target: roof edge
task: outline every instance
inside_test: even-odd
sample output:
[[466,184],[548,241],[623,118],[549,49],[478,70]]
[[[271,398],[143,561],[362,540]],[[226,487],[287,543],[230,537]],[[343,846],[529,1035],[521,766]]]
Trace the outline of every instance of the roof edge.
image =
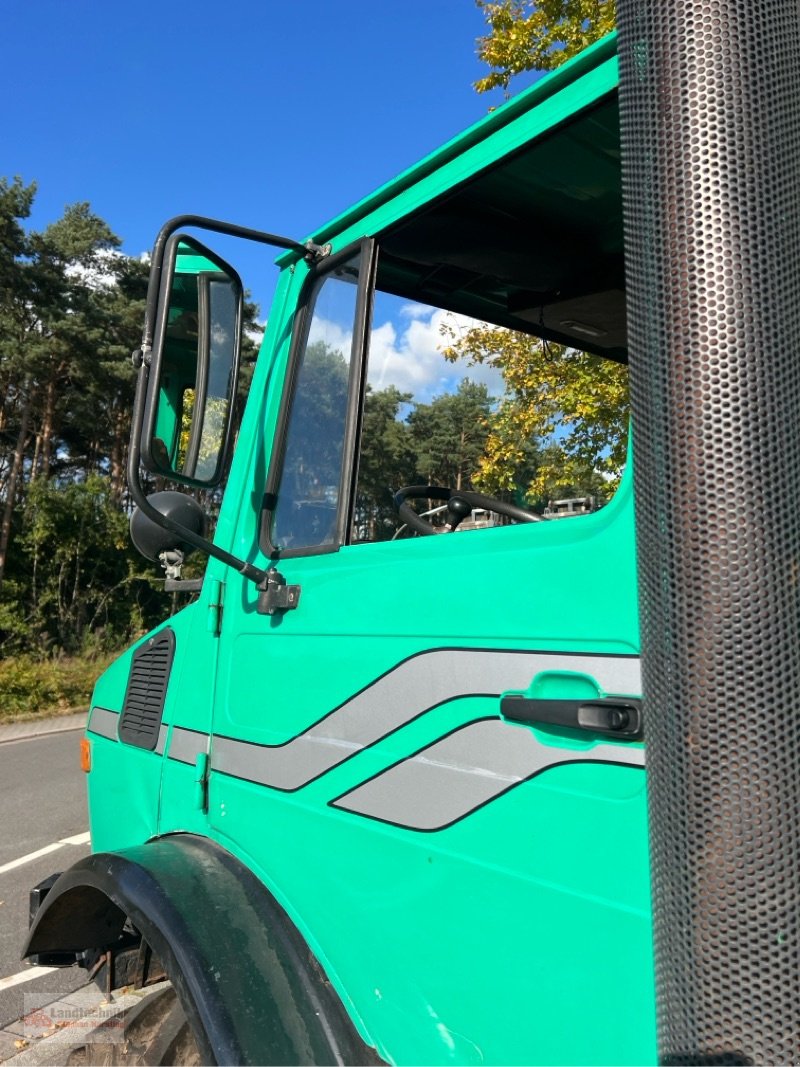
[[[613,32],[592,45],[502,105],[398,175],[312,233],[308,239],[318,244],[324,244],[359,218],[373,211],[421,180],[437,169],[512,122],[520,115],[537,106],[617,54],[617,33]],[[287,266],[299,258],[296,252],[286,252],[275,261],[281,267]]]

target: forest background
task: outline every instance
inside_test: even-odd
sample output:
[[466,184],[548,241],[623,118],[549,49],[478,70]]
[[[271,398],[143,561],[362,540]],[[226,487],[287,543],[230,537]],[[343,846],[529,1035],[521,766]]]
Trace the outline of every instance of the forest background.
[[[35,183],[0,177],[0,720],[85,707],[95,679],[117,652],[160,620],[175,606],[157,570],[134,551],[127,532],[131,506],[124,481],[135,374],[130,357],[140,338],[149,263],[120,252],[122,242],[86,202],[70,205],[58,220],[37,231],[27,226],[36,193]],[[508,94],[512,78],[524,71],[549,71],[614,27],[614,0],[475,0],[486,20],[487,34],[477,40],[478,55],[490,72],[474,86],[479,93],[500,87]],[[452,484],[452,456],[437,451],[435,441],[448,439],[448,424],[460,419],[472,432],[466,461],[486,492],[504,489],[492,456],[508,449],[507,420],[479,397],[483,421],[475,421],[475,398],[456,395],[435,400],[410,419],[406,461],[425,481]],[[529,410],[526,424],[541,458],[531,467],[531,494],[536,497],[552,492],[555,464],[594,469],[597,442],[562,438],[553,456],[553,431],[559,423],[559,399],[579,387],[585,369],[573,353],[558,352],[557,395],[546,409]],[[490,357],[503,372],[512,404],[525,404],[527,379],[545,354],[537,341],[478,326],[462,338],[442,339],[447,358],[476,362]],[[616,377],[602,385],[599,405],[588,421],[607,441],[623,418],[624,398]],[[375,440],[381,439],[381,404],[373,403]],[[530,461],[529,446],[517,441],[521,460]],[[259,311],[250,306],[251,327]]]

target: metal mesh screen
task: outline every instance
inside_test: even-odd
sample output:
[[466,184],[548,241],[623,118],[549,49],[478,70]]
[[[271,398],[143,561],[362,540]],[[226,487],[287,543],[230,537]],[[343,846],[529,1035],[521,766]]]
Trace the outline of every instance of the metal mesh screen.
[[660,1055],[666,1063],[800,1063],[800,789],[800,114],[800,16],[797,0],[619,0],[623,164],[644,682],[649,775]]
[[168,626],[151,638],[134,653],[119,728],[119,737],[123,742],[154,751],[158,741],[164,705],[175,651],[175,633]]

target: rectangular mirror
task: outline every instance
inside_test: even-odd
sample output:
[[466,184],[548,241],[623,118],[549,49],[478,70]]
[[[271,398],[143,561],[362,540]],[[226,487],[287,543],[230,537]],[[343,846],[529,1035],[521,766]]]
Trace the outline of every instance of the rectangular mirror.
[[186,234],[174,234],[167,241],[156,317],[142,441],[142,461],[149,471],[188,485],[211,487],[219,484],[226,467],[233,410],[238,377],[243,301],[243,288],[237,273],[214,253]]

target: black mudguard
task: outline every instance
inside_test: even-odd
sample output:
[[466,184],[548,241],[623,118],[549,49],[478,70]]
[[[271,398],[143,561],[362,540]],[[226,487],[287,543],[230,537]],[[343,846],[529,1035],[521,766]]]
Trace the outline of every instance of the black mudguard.
[[242,863],[211,841],[190,835],[174,835],[116,853],[99,853],[83,859],[59,877],[35,917],[22,957],[43,953],[100,950],[115,943],[128,917],[157,955],[173,983],[196,1036],[204,1062],[219,1064],[378,1064],[384,1062],[360,1038],[340,1000],[296,927],[264,885]]

